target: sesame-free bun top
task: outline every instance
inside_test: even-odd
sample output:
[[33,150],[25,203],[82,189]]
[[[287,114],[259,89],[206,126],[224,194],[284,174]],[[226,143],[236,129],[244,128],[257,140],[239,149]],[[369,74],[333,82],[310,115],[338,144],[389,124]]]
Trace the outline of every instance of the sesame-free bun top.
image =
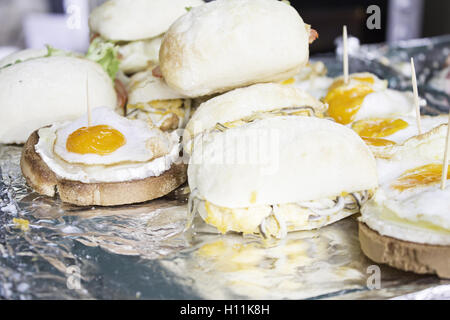
[[0,68],[2,68],[8,65],[14,64],[20,62],[32,59],[46,56],[48,53],[48,49],[44,48],[42,49],[27,49],[15,52],[1,59],[0,60]]
[[288,4],[274,0],[217,0],[192,9],[176,21],[169,29],[164,37],[160,53],[160,65],[162,73],[168,85],[186,96],[195,97],[226,91],[235,88],[262,82],[274,82],[292,77],[307,63],[309,55],[309,35],[310,27],[306,25],[296,10]]
[[321,114],[326,111],[326,105],[305,92],[292,86],[275,83],[264,83],[252,85],[248,87],[236,89],[215,97],[201,104],[188,123],[184,132],[183,138],[183,142],[186,152],[191,153],[190,142],[192,138],[203,132],[213,129],[217,123],[223,124],[247,118],[255,115],[259,113],[265,113],[282,109],[309,107],[314,113]]
[[117,98],[113,82],[99,64],[86,59],[71,57],[58,57],[36,58],[7,67],[0,70],[0,98],[0,143],[24,143],[33,131],[56,122],[70,120],[85,114],[87,109],[86,88],[86,81],[89,76],[89,100],[91,107],[105,106],[115,109],[117,105]]
[[109,0],[93,10],[89,19],[89,23],[91,31],[99,34],[104,38],[108,40],[129,41],[148,39],[158,36],[166,32],[170,25],[178,18],[187,12],[189,8],[203,4],[203,0]]
[[223,132],[214,132],[204,137],[201,147],[195,148],[189,163],[188,176],[190,189],[201,198],[221,207],[232,208],[243,208],[261,205],[270,205],[292,203],[332,198],[348,193],[370,190],[377,187],[377,175],[375,159],[369,149],[363,141],[353,130],[329,120],[312,117],[274,117],[253,122],[241,127],[229,129]]

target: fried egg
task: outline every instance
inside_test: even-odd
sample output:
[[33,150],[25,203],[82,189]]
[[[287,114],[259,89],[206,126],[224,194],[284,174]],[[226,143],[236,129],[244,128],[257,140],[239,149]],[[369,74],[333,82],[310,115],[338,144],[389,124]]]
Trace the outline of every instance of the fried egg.
[[[441,190],[440,185],[443,172],[443,157],[446,139],[447,125],[441,125],[428,133],[408,139],[405,143],[394,148],[394,152],[388,159],[377,159],[380,186],[374,197],[363,206],[361,220],[374,230],[378,231],[380,234],[411,242],[444,245],[450,245],[450,191],[450,182],[445,189]],[[446,179],[450,179],[450,173]]]
[[[351,124],[351,128],[358,133],[369,146],[376,155],[386,149],[398,144],[401,144],[410,138],[418,134],[418,129],[416,117],[408,116],[400,116],[402,117],[378,118],[369,118],[356,121]],[[427,132],[440,125],[447,123],[447,116],[442,115],[440,116],[423,116],[421,119],[421,124],[423,132]]]
[[357,119],[357,114],[361,111],[364,100],[370,94],[387,88],[387,81],[381,80],[374,75],[369,73],[356,73],[349,76],[349,80],[347,85],[342,77],[336,79],[330,86],[327,94],[323,101],[329,105],[328,114],[331,117],[337,122],[343,124],[348,124]]
[[168,153],[170,149],[169,139],[160,130],[150,128],[146,122],[138,120],[130,120],[120,116],[108,108],[102,107],[92,110],[91,123],[88,127],[88,115],[84,116],[72,122],[66,124],[56,130],[56,139],[53,150],[55,154],[68,163],[74,164],[95,165],[109,165],[118,164],[126,162],[147,162],[155,158],[160,157]]

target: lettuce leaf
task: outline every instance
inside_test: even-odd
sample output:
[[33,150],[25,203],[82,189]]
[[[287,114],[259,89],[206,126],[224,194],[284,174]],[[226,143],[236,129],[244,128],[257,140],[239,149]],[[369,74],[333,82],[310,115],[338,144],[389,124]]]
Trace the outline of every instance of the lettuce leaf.
[[120,61],[118,57],[118,47],[114,43],[109,41],[105,41],[100,38],[95,38],[92,42],[85,57],[86,58],[93,61],[98,63],[108,74],[110,78],[114,81],[116,77],[117,72],[119,71],[119,67]]
[[72,56],[75,54],[68,52],[67,52],[63,50],[55,48],[49,45],[46,45],[47,51],[48,51],[46,55],[44,57],[64,56]]

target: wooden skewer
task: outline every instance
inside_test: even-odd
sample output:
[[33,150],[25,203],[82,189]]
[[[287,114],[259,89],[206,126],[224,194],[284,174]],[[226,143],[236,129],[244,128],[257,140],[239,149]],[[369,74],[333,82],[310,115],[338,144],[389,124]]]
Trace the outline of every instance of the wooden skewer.
[[417,81],[415,68],[414,64],[414,60],[415,59],[411,58],[411,65],[412,83],[414,98],[415,107],[416,111],[416,117],[418,130],[419,134],[422,134],[421,118],[420,107],[420,102],[418,92]]
[[88,73],[86,76],[86,96],[87,108],[88,124],[88,128],[91,127],[92,121],[92,116],[90,104],[89,97],[89,86]]
[[446,187],[447,178],[448,174],[449,152],[450,132],[450,114],[449,112],[449,117],[447,133],[445,150],[444,157],[443,168],[443,172],[441,182],[441,188],[443,191]]
[[349,80],[349,76],[348,57],[348,45],[347,28],[344,24],[343,29],[343,65],[344,79],[344,83],[347,84]]

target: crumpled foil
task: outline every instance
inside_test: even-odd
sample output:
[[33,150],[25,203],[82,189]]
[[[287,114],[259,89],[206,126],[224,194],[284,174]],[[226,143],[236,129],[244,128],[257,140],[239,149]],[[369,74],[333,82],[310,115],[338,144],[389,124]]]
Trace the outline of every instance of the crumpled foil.
[[[95,207],[83,208],[64,204],[56,198],[43,197],[33,192],[26,184],[19,168],[21,147],[0,145],[0,298],[7,299],[390,299],[448,299],[450,295],[450,282],[430,275],[418,275],[401,271],[382,265],[377,266],[362,254],[358,241],[356,217],[351,217],[316,231],[290,233],[284,241],[266,242],[255,236],[225,235],[218,234],[197,217],[191,230],[183,232],[187,220],[186,187],[181,188],[162,199],[142,204],[107,208]],[[401,78],[392,67],[373,59],[354,57],[350,60],[351,72],[370,71],[390,81],[391,87],[401,87]],[[331,56],[321,56],[316,58],[325,62],[332,76],[340,73],[340,62]],[[448,104],[442,108],[429,103],[429,114],[448,112]],[[422,93],[428,93],[426,88],[420,87]],[[371,55],[377,51],[371,47]],[[386,49],[381,45],[380,52]]]
[[[362,254],[359,246],[356,217],[352,217],[316,231],[290,233],[283,241],[264,242],[258,237],[243,237],[236,234],[220,235],[197,218],[192,229],[183,234],[187,215],[187,207],[183,190],[179,190],[167,198],[143,204],[108,208],[82,208],[65,205],[57,199],[38,196],[26,186],[19,167],[21,147],[0,146],[0,165],[2,179],[0,183],[0,298],[11,299],[267,299],[375,299],[396,297],[439,285],[445,285],[447,297],[450,290],[450,283],[433,276],[421,276],[396,270],[385,266],[379,266],[379,289],[371,281],[373,263]],[[69,285],[73,274],[69,271],[75,266],[79,272],[79,288]],[[14,218],[30,221],[28,230],[13,222]]]

